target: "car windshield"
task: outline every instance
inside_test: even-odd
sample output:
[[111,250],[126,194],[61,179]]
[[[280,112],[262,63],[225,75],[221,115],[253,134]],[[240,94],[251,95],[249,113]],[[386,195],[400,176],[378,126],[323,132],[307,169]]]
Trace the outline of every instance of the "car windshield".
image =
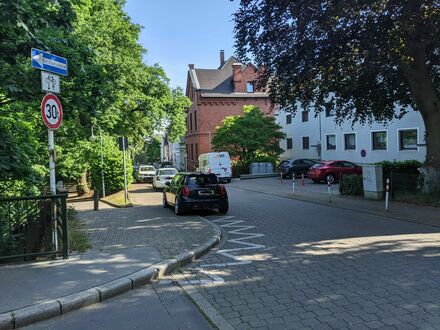
[[207,174],[209,175],[201,174],[193,174],[188,176],[187,181],[189,185],[203,185],[218,184],[219,182],[217,178],[214,174]]
[[170,170],[161,170],[159,171],[159,175],[174,175],[178,172],[177,171],[173,169],[168,169]]
[[152,166],[141,166],[139,169],[139,171],[155,171],[155,168]]

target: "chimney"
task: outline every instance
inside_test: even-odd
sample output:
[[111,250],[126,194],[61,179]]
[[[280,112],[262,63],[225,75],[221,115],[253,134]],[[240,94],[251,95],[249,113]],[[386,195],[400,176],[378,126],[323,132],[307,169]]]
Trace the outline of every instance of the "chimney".
[[188,64],[189,69],[194,69],[194,64]]
[[224,65],[225,61],[224,50],[220,50],[220,67],[222,67]]
[[233,63],[232,66],[233,76],[233,80],[234,92],[243,92],[240,87],[241,87],[240,85],[242,78],[242,71],[241,73],[242,64],[240,63]]

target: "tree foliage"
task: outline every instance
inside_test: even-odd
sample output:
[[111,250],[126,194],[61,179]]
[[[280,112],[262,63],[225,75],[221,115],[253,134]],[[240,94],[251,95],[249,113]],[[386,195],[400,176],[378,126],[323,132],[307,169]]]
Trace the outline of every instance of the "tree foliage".
[[213,148],[217,151],[228,151],[231,157],[236,159],[236,161],[240,167],[245,167],[258,157],[278,157],[283,151],[279,146],[280,140],[284,138],[285,134],[281,132],[281,127],[275,123],[273,118],[265,116],[257,106],[245,106],[243,115],[226,117],[222,122],[222,126],[218,127],[212,141]]
[[104,0],[20,0],[0,3],[0,68],[0,156],[0,186],[7,186],[18,178],[31,186],[35,181],[34,175],[40,176],[39,181],[48,182],[44,171],[35,171],[36,166],[47,167],[47,130],[42,122],[39,109],[43,94],[40,88],[40,71],[31,68],[29,56],[31,47],[39,48],[66,57],[69,62],[69,76],[62,78],[60,99],[63,105],[64,114],[63,125],[55,132],[57,152],[57,172],[64,179],[75,180],[87,171],[94,171],[93,161],[89,157],[94,145],[90,144],[91,129],[93,125],[96,132],[100,126],[104,135],[115,139],[119,136],[128,136],[132,153],[143,150],[145,139],[164,129],[174,138],[185,133],[185,108],[189,106],[189,101],[182,93],[181,89],[171,90],[168,85],[168,79],[160,65],[149,66],[142,61],[146,51],[138,42],[140,26],[132,23],[123,9],[124,1]]
[[371,1],[351,0],[334,1],[320,0],[241,0],[241,7],[235,15],[236,46],[240,57],[252,56],[258,66],[264,67],[259,83],[269,86],[272,100],[287,110],[294,112],[298,106],[319,111],[329,108],[336,111],[337,121],[347,119],[363,122],[374,120],[385,121],[404,115],[410,106],[419,111],[424,119],[426,131],[427,155],[425,166],[440,172],[440,6],[437,0],[375,0]]

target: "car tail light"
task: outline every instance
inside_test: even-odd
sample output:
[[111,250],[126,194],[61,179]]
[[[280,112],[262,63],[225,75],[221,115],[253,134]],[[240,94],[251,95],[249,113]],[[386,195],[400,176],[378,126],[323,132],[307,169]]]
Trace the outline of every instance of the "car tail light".
[[224,186],[222,184],[219,188],[220,194],[223,198],[226,194],[226,190]]
[[189,197],[190,193],[190,190],[188,186],[184,186],[182,190],[182,196],[187,197]]

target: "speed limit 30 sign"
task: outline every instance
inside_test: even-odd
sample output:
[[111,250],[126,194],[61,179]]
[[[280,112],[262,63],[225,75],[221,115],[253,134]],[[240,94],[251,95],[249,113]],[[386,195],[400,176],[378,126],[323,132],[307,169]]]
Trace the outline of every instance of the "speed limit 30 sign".
[[50,129],[55,130],[59,128],[62,122],[63,114],[62,107],[60,102],[56,95],[49,93],[46,94],[41,103],[41,112],[43,120],[46,126]]

